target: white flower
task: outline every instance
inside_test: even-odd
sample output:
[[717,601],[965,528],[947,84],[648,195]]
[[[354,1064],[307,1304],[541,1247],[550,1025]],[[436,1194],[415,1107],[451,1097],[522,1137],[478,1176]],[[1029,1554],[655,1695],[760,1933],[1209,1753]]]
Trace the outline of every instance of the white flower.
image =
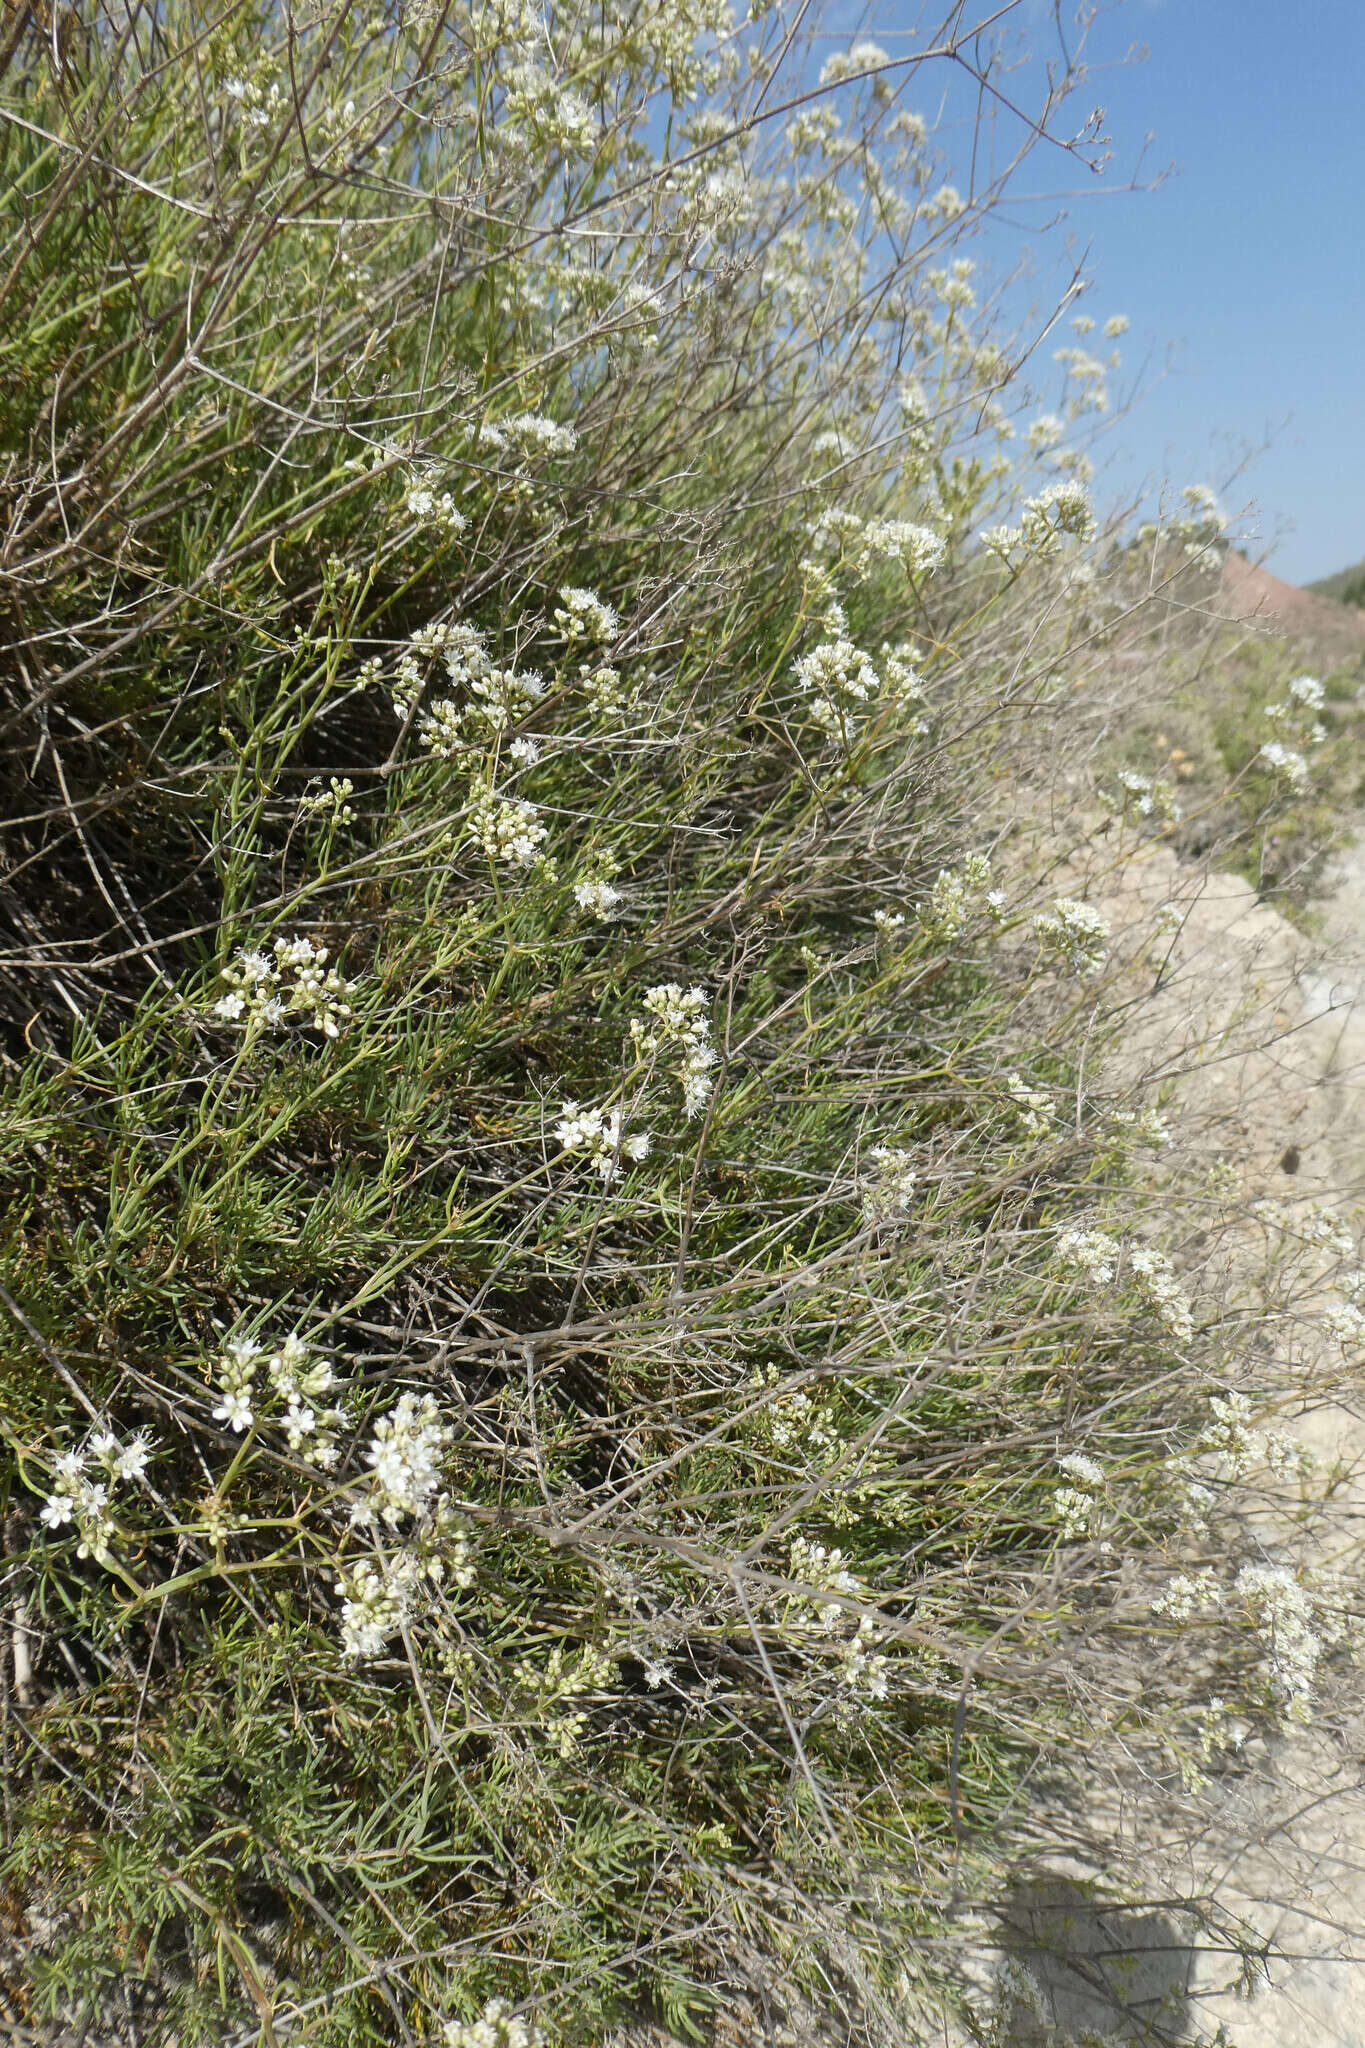
[[1072,1268],[1091,1285],[1098,1286],[1112,1282],[1121,1248],[1118,1241],[1107,1233],[1097,1229],[1083,1230],[1072,1228],[1064,1231],[1059,1235],[1056,1246],[1056,1257]]
[[456,506],[450,491],[441,489],[436,471],[424,470],[414,475],[409,482],[405,500],[406,509],[419,523],[435,525],[453,538],[466,531],[468,520]]
[[225,1422],[234,1432],[241,1433],[252,1425],[253,1411],[249,1400],[244,1390],[226,1391],[222,1400],[212,1410],[213,1419]]
[[1033,928],[1046,952],[1074,971],[1084,975],[1100,971],[1106,957],[1109,926],[1102,914],[1090,905],[1073,899],[1058,898],[1049,911],[1037,914],[1032,921]]
[[928,898],[918,914],[927,934],[940,941],[951,940],[962,933],[977,906],[988,899],[987,892],[992,878],[990,864],[985,855],[966,856],[959,870],[941,869]]
[[1110,317],[1104,324],[1103,331],[1106,338],[1116,339],[1129,330],[1130,322],[1128,315],[1118,314]]
[[1257,758],[1276,774],[1283,776],[1292,787],[1302,787],[1308,780],[1309,771],[1306,759],[1299,753],[1280,742],[1273,740],[1262,744]]
[[483,423],[478,431],[478,442],[501,454],[509,453],[559,455],[573,453],[577,446],[577,435],[572,427],[558,423],[544,415],[524,413],[496,423]]
[[1314,1600],[1284,1566],[1243,1565],[1231,1591],[1250,1608],[1260,1639],[1267,1652],[1272,1678],[1287,1699],[1292,1718],[1303,1719],[1324,1644],[1313,1626],[1316,1617]]
[[554,612],[554,621],[564,638],[571,643],[581,640],[606,644],[616,639],[621,631],[620,619],[614,608],[588,589],[566,585],[558,592],[561,602]]
[[1304,673],[1288,684],[1289,696],[1301,707],[1316,712],[1323,708],[1325,701],[1325,691],[1321,681]]
[[1026,1135],[1039,1139],[1049,1134],[1055,1126],[1051,1101],[1045,1094],[1029,1086],[1018,1073],[1012,1072],[1005,1077],[1006,1088],[1022,1114],[1020,1120]]
[[1063,534],[1073,536],[1083,541],[1090,539],[1095,531],[1095,519],[1089,494],[1081,483],[1074,479],[1065,479],[1049,486],[1024,503],[1021,516],[1022,537],[1025,544],[1037,554],[1045,556],[1056,552]]
[[622,1157],[640,1164],[648,1155],[652,1143],[646,1132],[626,1133],[622,1111],[618,1108],[603,1110],[584,1108],[572,1100],[564,1100],[561,1117],[555,1128],[556,1140],[565,1151],[587,1153],[605,1185],[610,1185],[618,1176]]
[[868,40],[859,40],[847,52],[831,55],[825,62],[819,75],[820,86],[834,84],[867,72],[874,72],[890,64],[891,59],[881,47]]
[[584,879],[575,885],[573,892],[575,900],[581,909],[606,921],[611,921],[623,899],[622,894],[606,877]]
[[1070,1477],[1077,1485],[1095,1490],[1102,1489],[1105,1484],[1105,1474],[1096,1461],[1081,1453],[1069,1453],[1058,1458],[1058,1468]]
[[690,1117],[702,1111],[714,1090],[713,1070],[720,1058],[710,1041],[709,997],[698,985],[684,991],[678,983],[651,986],[642,1000],[646,1017],[632,1019],[630,1029],[637,1059],[652,1059],[672,1044],[680,1052],[679,1065],[673,1070],[682,1087],[684,1112]]
[[515,2015],[504,2000],[495,1997],[485,2004],[480,2020],[463,2024],[452,2020],[444,2023],[445,2048],[545,2048],[545,2035],[537,2025]]
[[910,1151],[878,1144],[869,1154],[873,1174],[863,1187],[863,1215],[868,1222],[884,1223],[909,1214],[918,1177]]
[[947,556],[947,542],[930,528],[910,522],[877,518],[868,521],[864,528],[858,562],[864,570],[877,558],[900,559],[911,576],[930,574],[942,566]]
[[366,1491],[351,1515],[357,1526],[371,1523],[377,1513],[388,1526],[395,1527],[405,1518],[417,1516],[430,1504],[439,1486],[441,1456],[453,1433],[442,1421],[435,1401],[429,1394],[420,1398],[410,1392],[403,1394],[390,1414],[377,1421],[364,1459],[372,1474]]
[[1063,1541],[1075,1540],[1093,1533],[1099,1516],[1099,1505],[1091,1493],[1070,1487],[1058,1487],[1053,1491],[1053,1507],[1058,1519],[1060,1536]]
[[330,777],[328,790],[307,793],[299,799],[299,813],[306,816],[330,810],[338,823],[352,823],[357,815],[348,800],[354,793],[354,784],[350,778]]
[[874,914],[873,922],[879,939],[883,941],[890,941],[897,932],[905,929],[906,919],[901,912],[892,913],[879,908]]
[[827,730],[836,731],[851,709],[866,702],[877,694],[880,684],[872,659],[845,638],[816,646],[794,664],[793,676],[798,686],[812,700],[812,713]]
[[259,950],[244,950],[222,973],[232,992],[215,1003],[212,1013],[227,1022],[244,1024],[248,1029],[273,1028],[291,1019],[335,1039],[353,1013],[348,999],[358,985],[342,977],[335,968],[327,968],[328,948],[316,946],[305,936],[293,940],[277,939],[272,957]]
[[1204,1568],[1197,1575],[1177,1574],[1171,1578],[1161,1592],[1152,1602],[1152,1611],[1179,1623],[1190,1619],[1199,1613],[1222,1608],[1223,1592],[1212,1569]]
[[1136,1246],[1131,1250],[1129,1263],[1150,1308],[1171,1334],[1180,1341],[1188,1341],[1193,1335],[1193,1318],[1189,1303],[1174,1276],[1169,1260],[1161,1253],[1147,1246]]
[[473,786],[466,821],[468,834],[490,860],[524,868],[531,868],[540,857],[548,829],[540,823],[536,806],[523,799],[499,797],[485,782]]
[[139,1433],[125,1445],[114,1450],[109,1462],[111,1471],[118,1480],[135,1480],[141,1478],[146,1469],[150,1454],[150,1443],[146,1433]]
[[1041,414],[1031,423],[1026,431],[1025,438],[1029,447],[1037,451],[1047,451],[1059,445],[1064,438],[1066,429],[1063,421],[1056,414]]

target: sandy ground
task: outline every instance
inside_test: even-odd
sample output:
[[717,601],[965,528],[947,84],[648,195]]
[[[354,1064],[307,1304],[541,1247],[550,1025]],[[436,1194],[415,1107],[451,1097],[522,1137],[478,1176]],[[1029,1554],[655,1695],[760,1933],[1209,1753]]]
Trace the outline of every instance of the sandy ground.
[[[1010,2048],[1044,2048],[1064,2041],[1135,2038],[1115,2029],[1115,2007],[1085,1980],[1116,1981],[1106,1951],[1150,1950],[1125,1990],[1163,2029],[1147,2038],[1175,2043],[1226,2040],[1241,2048],[1365,2048],[1365,1682],[1358,1714],[1339,1708],[1318,1727],[1250,1745],[1241,1769],[1222,1779],[1214,1821],[1183,1842],[1166,1806],[1128,1787],[1105,1823],[1151,1874],[1151,1898],[1212,1898],[1236,1935],[1265,1946],[1266,1962],[1247,1997],[1239,1957],[1204,1945],[1177,1919],[1153,1915],[1105,1920],[1061,1877],[1056,1892],[1031,1895],[1020,1934],[1045,1994],[1041,2016],[1016,2008],[1004,2037]],[[1121,1079],[1176,1088],[1176,1115],[1204,1128],[1216,1153],[1238,1170],[1244,1208],[1269,1195],[1299,1218],[1322,1210],[1365,1234],[1365,834],[1335,863],[1311,938],[1262,905],[1239,877],[1190,871],[1161,843],[1118,853],[1102,838],[1091,842],[1090,894],[1113,921],[1116,944],[1135,947],[1158,905],[1174,903],[1183,921],[1159,980],[1137,945],[1132,1016],[1119,1062]],[[1282,1546],[1359,1582],[1365,1557],[1365,1381],[1357,1371],[1360,1413],[1343,1391],[1340,1355],[1306,1333],[1300,1358],[1310,1389],[1291,1427],[1340,1483],[1307,1550],[1286,1503],[1268,1508],[1259,1533],[1272,1556]],[[1252,1285],[1258,1227],[1247,1223],[1245,1278]],[[1225,1277],[1238,1284],[1237,1248]]]

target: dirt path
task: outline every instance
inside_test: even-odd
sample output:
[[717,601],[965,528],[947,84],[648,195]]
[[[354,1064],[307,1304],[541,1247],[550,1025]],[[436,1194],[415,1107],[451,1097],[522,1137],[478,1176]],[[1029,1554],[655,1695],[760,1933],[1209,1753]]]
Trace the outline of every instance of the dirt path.
[[[1244,1205],[1268,1196],[1306,1226],[1317,1209],[1343,1221],[1361,1244],[1365,1197],[1365,833],[1333,867],[1316,936],[1309,938],[1257,901],[1250,886],[1234,876],[1190,876],[1163,847],[1150,848],[1124,866],[1101,898],[1118,928],[1139,929],[1159,903],[1175,903],[1183,916],[1166,984],[1144,999],[1124,1061],[1175,1083],[1178,1101],[1211,1125],[1220,1148],[1241,1177]],[[1173,1887],[1215,1890],[1221,1906],[1279,1952],[1250,2000],[1227,1989],[1236,1972],[1223,1957],[1201,1957],[1192,1964],[1186,2022],[1191,2039],[1213,2037],[1220,2023],[1238,2048],[1365,2048],[1365,1702],[1359,1715],[1329,1732],[1299,1730],[1252,1755],[1245,1776],[1228,1778],[1218,1826],[1167,1864]],[[1315,1560],[1359,1579],[1365,1550],[1365,1409],[1341,1390],[1340,1359],[1318,1343],[1324,1394],[1307,1399],[1291,1426],[1327,1472],[1339,1465],[1342,1480],[1315,1544]],[[1292,1526],[1269,1516],[1264,1533],[1271,1550]],[[1311,1384],[1314,1340],[1305,1337]]]

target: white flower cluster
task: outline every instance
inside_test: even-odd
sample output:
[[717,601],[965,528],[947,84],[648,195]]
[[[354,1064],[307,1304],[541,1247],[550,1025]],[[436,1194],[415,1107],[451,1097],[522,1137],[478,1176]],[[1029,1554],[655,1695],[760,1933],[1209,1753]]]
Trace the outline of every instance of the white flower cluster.
[[425,747],[437,758],[452,759],[504,732],[529,712],[544,693],[543,679],[537,671],[498,666],[489,653],[482,631],[463,622],[431,623],[415,632],[399,661],[392,693],[396,712],[406,719],[422,692],[425,663],[435,654],[442,655],[450,682],[465,693],[463,702],[443,696],[432,700],[418,720]]
[[674,1071],[682,1089],[684,1112],[690,1117],[699,1113],[709,1101],[714,1085],[713,1071],[719,1057],[710,1039],[709,997],[699,985],[685,990],[676,982],[649,987],[643,998],[644,1017],[631,1019],[630,1032],[637,1060],[654,1060],[666,1046],[679,1048],[680,1062]]
[[541,850],[548,835],[535,806],[525,799],[503,797],[496,794],[488,783],[481,781],[472,785],[466,819],[467,834],[488,858],[494,862],[530,869],[542,857]]
[[283,111],[288,103],[278,81],[272,80],[266,88],[252,78],[231,77],[224,81],[223,91],[245,125],[258,129],[268,128]]
[[338,1383],[330,1364],[304,1339],[292,1332],[277,1351],[268,1355],[263,1341],[252,1337],[232,1337],[225,1342],[214,1370],[221,1399],[212,1411],[213,1419],[224,1423],[239,1435],[256,1423],[256,1378],[262,1364],[275,1399],[285,1405],[283,1414],[274,1418],[285,1432],[290,1449],[321,1469],[332,1469],[339,1454],[334,1430],[347,1420],[344,1408],[320,1405],[320,1398]]
[[1179,1624],[1192,1619],[1197,1615],[1219,1610],[1223,1604],[1223,1591],[1213,1570],[1207,1567],[1195,1574],[1175,1574],[1166,1584],[1162,1591],[1151,1603],[1152,1611]]
[[445,1495],[440,1495],[407,1545],[359,1563],[339,1573],[335,1586],[342,1599],[341,1632],[343,1653],[360,1661],[381,1655],[389,1640],[412,1620],[436,1589],[447,1583],[465,1590],[476,1578],[471,1533],[465,1519],[452,1509]]
[[252,1426],[255,1418],[252,1397],[255,1375],[264,1347],[258,1339],[242,1337],[228,1340],[219,1359],[216,1375],[221,1395],[219,1403],[212,1411],[213,1419],[224,1423],[236,1433],[241,1433]]
[[553,1751],[566,1761],[576,1753],[589,1716],[584,1711],[565,1707],[564,1702],[603,1690],[615,1676],[615,1660],[607,1651],[588,1643],[571,1662],[562,1646],[555,1645],[543,1670],[524,1659],[514,1664],[512,1675],[528,1697],[527,1706]]
[[1130,819],[1152,817],[1171,822],[1177,821],[1181,814],[1172,786],[1163,778],[1154,778],[1136,771],[1125,769],[1117,772],[1118,795],[1113,799],[1101,792],[1101,799]]
[[619,616],[613,607],[590,590],[566,585],[559,590],[560,604],[554,611],[554,622],[566,641],[606,644],[616,639],[621,629]]
[[[1146,1305],[1172,1334],[1184,1342],[1194,1333],[1191,1309],[1172,1271],[1169,1261],[1162,1253],[1142,1244],[1130,1247],[1127,1264]],[[1059,1235],[1054,1255],[1093,1287],[1107,1286],[1114,1280],[1123,1248],[1118,1239],[1101,1230],[1068,1229]]]
[[1274,737],[1261,746],[1257,759],[1274,773],[1285,779],[1292,788],[1301,788],[1308,782],[1309,769],[1305,755],[1285,741],[1295,740],[1310,749],[1322,745],[1327,737],[1326,727],[1315,716],[1325,703],[1325,691],[1317,678],[1302,674],[1289,682],[1286,699],[1266,705],[1265,716]]
[[116,1530],[110,1500],[117,1485],[142,1478],[151,1449],[147,1435],[141,1432],[122,1445],[110,1429],[98,1429],[77,1449],[57,1454],[52,1461],[53,1487],[40,1511],[40,1522],[54,1531],[73,1524],[78,1536],[77,1555],[107,1566],[112,1560],[111,1542]]
[[404,501],[408,513],[421,524],[435,526],[451,537],[456,537],[466,530],[468,522],[464,514],[458,509],[450,492],[441,488],[439,475],[433,470],[423,470],[410,478]]
[[759,1418],[762,1430],[776,1450],[789,1451],[798,1448],[829,1456],[839,1450],[843,1441],[828,1419],[828,1410],[802,1389],[780,1393],[780,1376],[776,1367],[770,1364],[765,1370],[755,1373],[752,1384],[757,1388],[774,1390],[771,1398],[766,1402]]
[[1198,1447],[1218,1454],[1233,1478],[1243,1478],[1254,1466],[1265,1463],[1278,1479],[1290,1478],[1307,1470],[1314,1461],[1309,1449],[1286,1432],[1258,1421],[1249,1397],[1236,1392],[1225,1395],[1211,1395],[1209,1401],[1212,1418],[1198,1439]]
[[274,1394],[286,1405],[279,1425],[284,1429],[290,1449],[323,1470],[333,1469],[339,1452],[334,1431],[348,1419],[344,1407],[320,1404],[320,1398],[338,1384],[332,1367],[308,1342],[292,1332],[278,1351],[267,1359],[266,1372]]
[[431,1396],[418,1397],[409,1392],[401,1396],[394,1409],[376,1423],[364,1458],[370,1472],[352,1489],[351,1523],[354,1528],[373,1530],[379,1521],[392,1531],[405,1522],[414,1524],[402,1548],[377,1550],[377,1555],[340,1572],[336,1584],[342,1599],[341,1630],[345,1654],[360,1659],[381,1655],[386,1643],[410,1620],[428,1591],[447,1582],[464,1589],[473,1583],[475,1572],[469,1526],[439,1489],[443,1456],[452,1434]]
[[875,931],[879,942],[888,943],[893,941],[896,934],[905,928],[906,920],[904,914],[890,912],[884,909],[879,909],[874,912],[873,921]]
[[1318,1248],[1331,1257],[1354,1260],[1357,1256],[1357,1248],[1351,1231],[1337,1214],[1318,1204],[1289,1205],[1271,1198],[1262,1198],[1253,1204],[1253,1213],[1263,1222]]
[[869,1617],[860,1617],[856,1632],[840,1645],[839,1682],[846,1695],[873,1701],[886,1700],[889,1692],[888,1658],[875,1647],[883,1637]]
[[[884,643],[881,652],[883,678],[881,696],[881,701],[898,705],[922,703],[924,695],[922,680],[914,664],[915,649],[908,643],[892,645]],[[917,729],[917,736],[928,729],[921,722]]]
[[966,856],[959,870],[940,869],[929,896],[919,911],[920,922],[928,935],[942,943],[960,935],[976,912],[983,907],[991,916],[999,916],[1004,910],[1004,893],[990,889],[991,867],[986,856],[974,854]]
[[1010,1096],[1020,1112],[1020,1122],[1026,1135],[1033,1138],[1043,1138],[1054,1130],[1054,1117],[1052,1104],[1048,1096],[1028,1085],[1016,1071],[1005,1076],[1005,1084]]
[[1189,1303],[1174,1275],[1170,1262],[1162,1253],[1150,1247],[1137,1244],[1129,1253],[1129,1265],[1147,1305],[1171,1335],[1181,1342],[1188,1342],[1193,1334],[1193,1318]]
[[942,566],[947,556],[947,542],[931,528],[908,521],[875,518],[867,521],[863,530],[856,564],[864,574],[877,559],[900,560],[911,577],[931,574]]
[[1307,784],[1309,773],[1308,763],[1302,754],[1288,747],[1278,740],[1263,742],[1257,757],[1271,772],[1282,777],[1293,788],[1302,788]]
[[798,659],[792,672],[797,685],[810,700],[810,713],[817,724],[832,733],[846,726],[848,714],[875,696],[880,684],[872,658],[844,637],[831,642],[822,643]]
[[257,949],[242,950],[235,963],[222,969],[222,978],[229,983],[230,992],[213,1005],[212,1015],[248,1030],[279,1026],[292,1021],[334,1040],[353,1013],[348,1000],[358,986],[327,966],[328,950],[302,938],[274,941],[273,956]]
[[327,791],[307,792],[300,798],[298,807],[301,815],[307,816],[329,811],[337,824],[354,822],[356,814],[348,800],[356,790],[351,778],[330,777]]
[[1058,1469],[1073,1483],[1054,1488],[1053,1505],[1058,1519],[1059,1533],[1063,1541],[1071,1541],[1093,1534],[1100,1520],[1102,1504],[1098,1496],[1102,1493],[1106,1483],[1102,1467],[1083,1453],[1069,1453],[1058,1458]]
[[486,2002],[480,2019],[471,2022],[445,2021],[444,2026],[444,2048],[545,2048],[545,2035],[538,2025],[516,2015],[508,2004],[499,1997]]
[[566,1100],[554,1134],[564,1150],[586,1152],[604,1184],[609,1185],[618,1177],[623,1157],[638,1164],[647,1157],[651,1148],[650,1135],[644,1132],[626,1134],[623,1113],[619,1107],[606,1110],[584,1108],[574,1100]]
[[907,1215],[911,1209],[917,1177],[910,1152],[878,1144],[869,1154],[874,1174],[863,1185],[863,1216],[870,1223],[886,1223]]
[[1365,1310],[1353,1303],[1337,1302],[1328,1304],[1322,1311],[1323,1327],[1347,1357],[1355,1357],[1365,1350]]
[[540,153],[555,151],[565,156],[592,156],[600,134],[600,127],[584,98],[533,57],[507,64],[504,82],[504,107],[508,125],[522,128],[528,141]]
[[364,1562],[337,1576],[336,1587],[341,1599],[341,1636],[344,1655],[363,1661],[380,1656],[391,1638],[408,1621],[423,1575],[422,1563],[410,1553],[400,1551],[393,1559],[378,1563]]
[[571,426],[563,425],[544,415],[524,413],[494,423],[485,421],[478,429],[477,443],[499,454],[525,455],[536,454],[560,456],[572,453],[577,447],[577,434]]
[[927,575],[941,568],[947,556],[947,541],[932,528],[917,522],[875,516],[867,518],[841,507],[827,505],[807,527],[815,557],[804,566],[813,583],[819,584],[822,560],[839,560],[860,579],[868,577],[876,561],[899,560],[911,577]]
[[1055,1249],[1056,1257],[1092,1286],[1103,1286],[1113,1282],[1121,1247],[1118,1240],[1100,1229],[1080,1230],[1072,1228],[1060,1233]]
[[1087,351],[1071,346],[1054,351],[1054,360],[1064,366],[1069,384],[1074,384],[1076,388],[1068,397],[1067,406],[1073,416],[1090,411],[1102,413],[1108,410],[1109,400],[1106,382],[1106,365]]
[[351,1509],[351,1523],[357,1527],[372,1527],[377,1518],[395,1529],[406,1519],[420,1516],[433,1502],[440,1483],[442,1455],[452,1435],[431,1395],[403,1394],[390,1414],[377,1421],[365,1457],[371,1475]]
[[789,1576],[808,1591],[820,1631],[832,1634],[845,1619],[843,1609],[833,1601],[819,1599],[819,1593],[829,1593],[857,1598],[865,1594],[863,1582],[848,1569],[842,1550],[836,1547],[830,1548],[797,1536],[791,1543]]
[[819,75],[820,86],[836,84],[865,73],[875,73],[891,64],[891,59],[885,50],[871,41],[859,40],[846,52],[833,54],[825,62]]
[[[1065,535],[1085,541],[1094,536],[1095,520],[1090,498],[1083,484],[1073,478],[1058,481],[1024,502],[1018,526],[1000,525],[983,530],[979,537],[985,549],[1007,560],[1018,549],[1042,559],[1059,553]],[[1031,434],[1042,425],[1036,421]]]
[[1158,1151],[1167,1149],[1174,1141],[1169,1122],[1151,1105],[1140,1111],[1121,1109],[1112,1111],[1111,1120],[1116,1135],[1124,1140],[1144,1144]]
[[590,710],[597,716],[607,716],[620,711],[625,701],[622,676],[618,669],[608,664],[584,665],[578,671],[578,681]]
[[600,874],[582,879],[574,885],[573,894],[578,907],[590,915],[610,922],[618,913],[623,896],[606,874]]
[[1266,1651],[1272,1679],[1284,1695],[1292,1718],[1304,1719],[1324,1645],[1316,1626],[1316,1606],[1311,1596],[1286,1567],[1248,1563],[1239,1570],[1231,1590],[1252,1612],[1257,1632]]
[[1069,898],[1057,898],[1050,910],[1036,914],[1031,923],[1045,953],[1073,972],[1086,975],[1097,973],[1104,965],[1110,933],[1108,922],[1101,913],[1089,904]]

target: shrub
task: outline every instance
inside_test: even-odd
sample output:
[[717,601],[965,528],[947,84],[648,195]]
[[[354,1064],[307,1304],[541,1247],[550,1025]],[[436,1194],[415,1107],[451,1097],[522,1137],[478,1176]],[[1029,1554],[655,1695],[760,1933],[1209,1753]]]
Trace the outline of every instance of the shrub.
[[[475,0],[373,15],[169,1],[10,41],[3,153],[7,1027],[3,1123],[3,1417],[11,1652],[5,1878],[25,1920],[25,2011],[90,2017],[148,2042],[583,2041],[642,2013],[692,2036],[747,1994],[863,2041],[898,2039],[954,1975],[949,1904],[985,1889],[1023,1773],[1111,1730],[1198,1754],[1203,1694],[1173,1656],[1136,1671],[1153,1625],[1114,1560],[1186,1544],[1210,1320],[1146,1236],[1153,1122],[1126,1123],[1080,1074],[1108,1014],[1108,936],[1093,906],[1037,888],[1011,853],[1002,777],[1045,785],[1069,730],[1068,668],[1094,660],[1120,602],[1094,572],[1082,432],[1104,398],[1094,359],[1071,350],[1059,430],[1009,437],[1030,402],[960,253],[1004,182],[956,193],[907,95],[982,61],[960,28],[932,60],[856,46],[815,77],[785,17],[698,0],[539,16]],[[1251,1697],[1284,1702],[1248,1634]]]

